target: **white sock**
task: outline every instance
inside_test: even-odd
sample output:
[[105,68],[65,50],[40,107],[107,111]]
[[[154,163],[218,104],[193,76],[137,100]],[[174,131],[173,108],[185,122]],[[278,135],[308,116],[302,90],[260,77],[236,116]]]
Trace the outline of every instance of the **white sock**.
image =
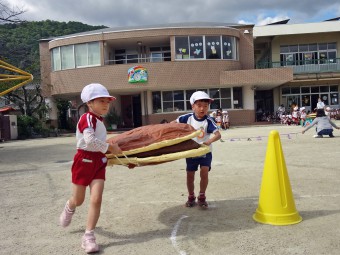
[[85,234],[94,234],[94,230],[87,230],[86,229]]
[[74,212],[75,210],[76,209],[71,210],[73,209],[70,209],[69,204],[69,199],[66,204],[66,209],[70,212]]

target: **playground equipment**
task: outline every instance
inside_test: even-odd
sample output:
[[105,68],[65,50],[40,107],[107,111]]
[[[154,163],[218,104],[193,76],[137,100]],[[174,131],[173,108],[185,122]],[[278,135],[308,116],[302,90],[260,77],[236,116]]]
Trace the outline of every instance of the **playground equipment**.
[[[0,96],[3,96],[19,88],[32,81],[34,76],[14,66],[9,64],[4,61],[0,60]],[[11,72],[11,74],[9,74],[3,73],[4,69]],[[21,82],[18,85],[17,82]]]

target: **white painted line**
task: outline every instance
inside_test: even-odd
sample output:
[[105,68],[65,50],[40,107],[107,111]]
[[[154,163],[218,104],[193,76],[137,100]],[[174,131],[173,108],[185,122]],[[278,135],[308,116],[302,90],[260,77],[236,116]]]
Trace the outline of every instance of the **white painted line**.
[[180,249],[176,239],[177,239],[177,232],[179,227],[182,220],[188,217],[189,216],[183,215],[181,217],[176,223],[172,231],[170,239],[172,243],[173,246],[177,252],[181,255],[186,255],[186,252],[181,250]]

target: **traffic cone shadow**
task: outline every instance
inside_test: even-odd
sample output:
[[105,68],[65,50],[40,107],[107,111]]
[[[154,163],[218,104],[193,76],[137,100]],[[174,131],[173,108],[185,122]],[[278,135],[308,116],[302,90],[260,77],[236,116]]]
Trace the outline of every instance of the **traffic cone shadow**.
[[281,145],[280,137],[278,131],[274,130],[271,131],[269,136],[263,173],[258,207],[253,215],[254,220],[260,223],[275,225],[287,225],[299,223],[302,219],[296,209],[291,187],[284,157]]

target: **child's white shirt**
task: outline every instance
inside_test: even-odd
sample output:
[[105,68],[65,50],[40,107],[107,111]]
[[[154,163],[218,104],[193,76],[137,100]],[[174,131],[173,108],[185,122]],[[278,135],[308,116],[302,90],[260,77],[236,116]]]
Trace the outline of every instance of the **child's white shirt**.
[[[209,140],[210,136],[210,134],[212,134],[218,131],[218,127],[214,121],[210,116],[206,116],[202,119],[197,119],[194,113],[189,113],[180,116],[175,120],[179,123],[185,123],[190,124],[193,128],[197,130],[201,130],[201,134],[197,137],[196,137],[192,139],[198,143],[198,144],[202,144],[208,140]],[[212,146],[210,143],[210,151],[212,150]]]
[[87,112],[81,116],[78,122],[77,127],[76,133],[77,145],[77,149],[80,149],[88,151],[106,153],[109,145],[106,141],[106,137],[107,133],[106,128],[103,122],[103,119],[90,112]]

